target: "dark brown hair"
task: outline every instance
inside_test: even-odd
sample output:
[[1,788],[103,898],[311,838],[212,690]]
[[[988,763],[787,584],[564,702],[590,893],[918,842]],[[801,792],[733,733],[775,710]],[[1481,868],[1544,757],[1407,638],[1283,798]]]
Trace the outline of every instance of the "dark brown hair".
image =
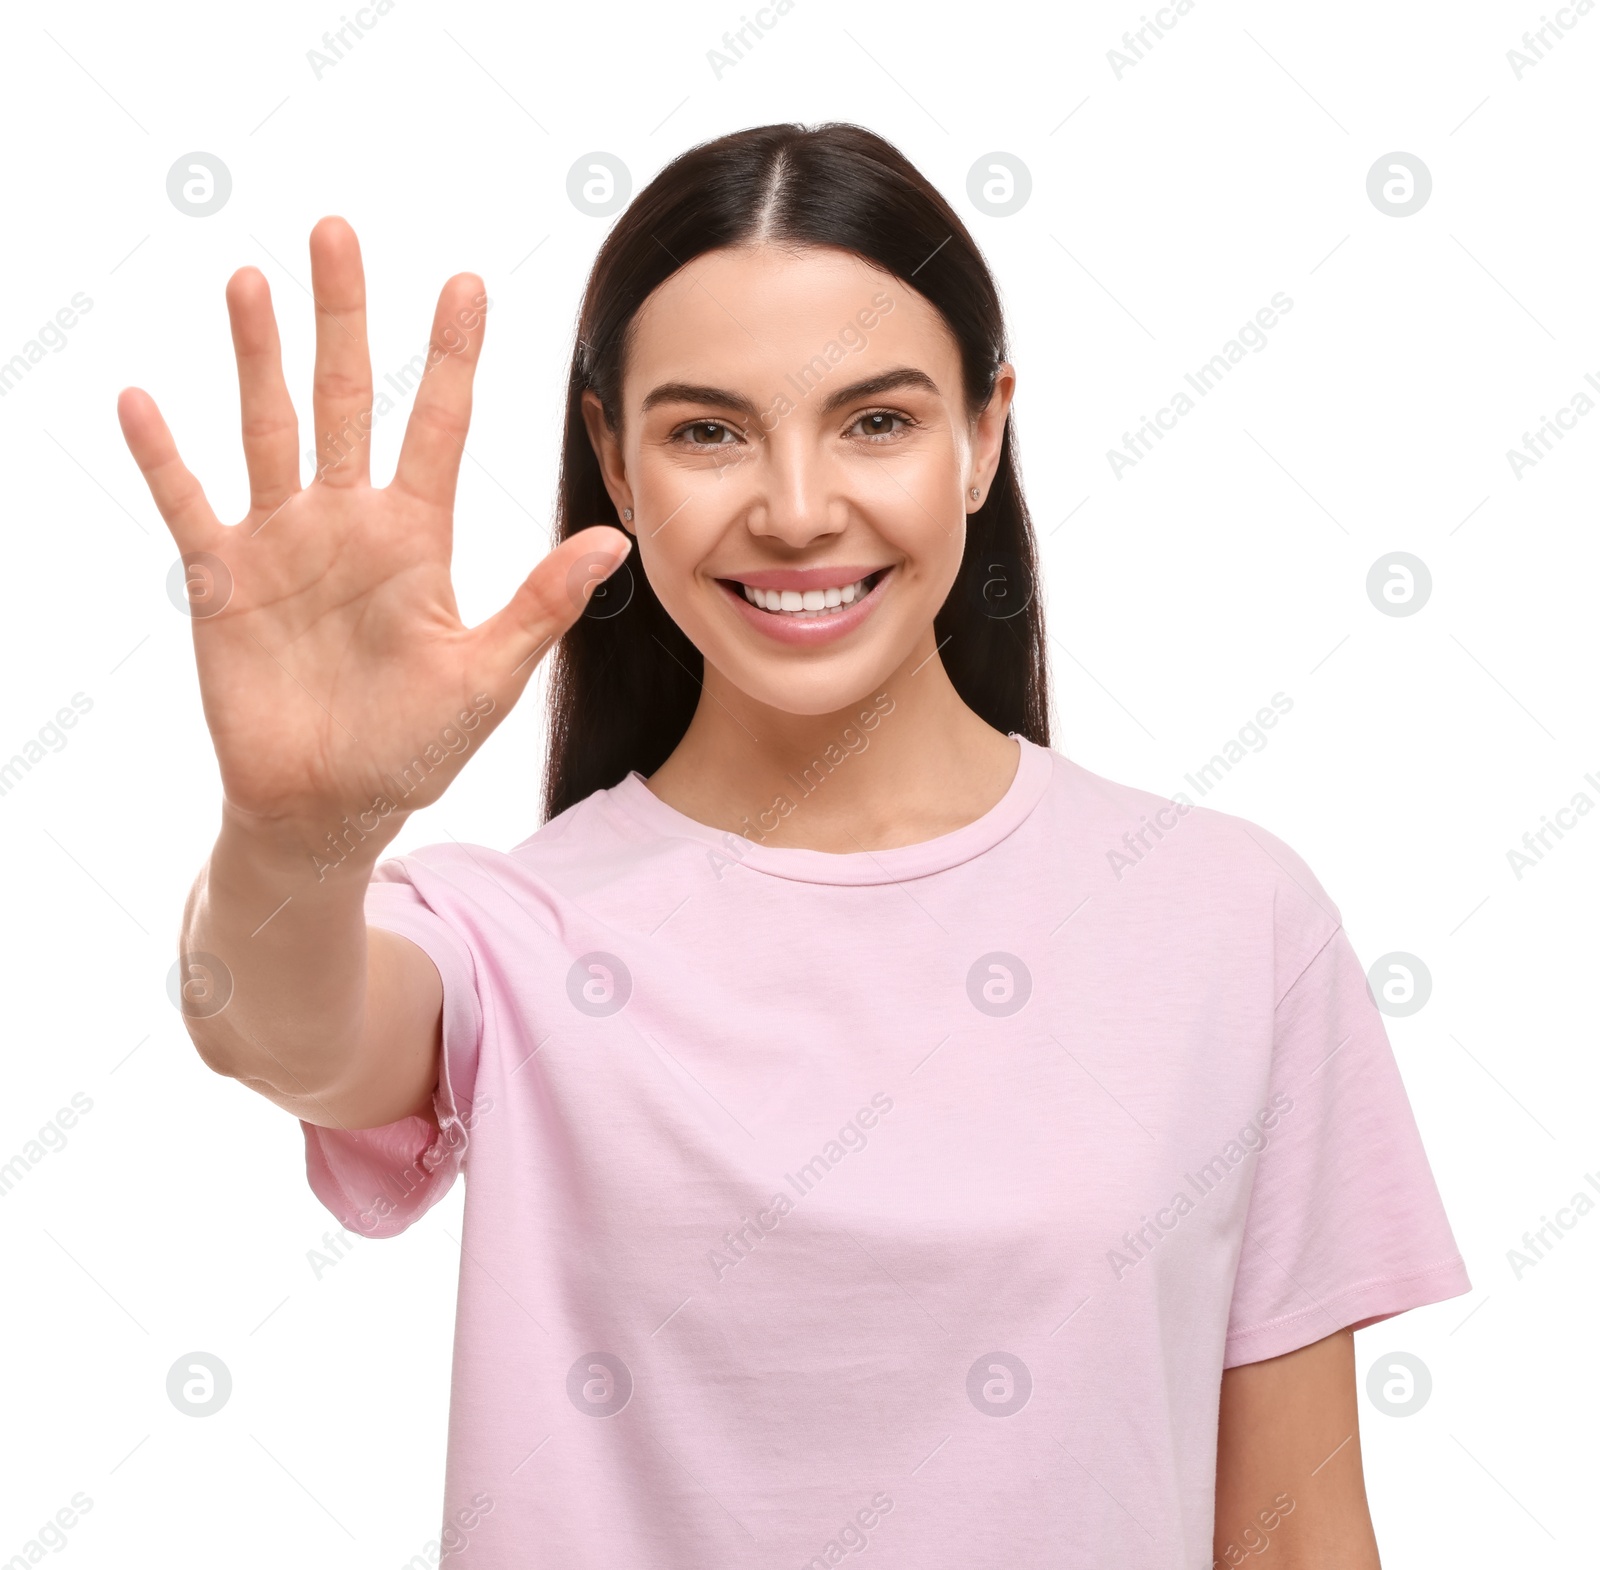
[[[751,241],[841,248],[912,286],[937,309],[960,346],[967,411],[974,416],[988,403],[1006,346],[998,291],[973,239],[944,198],[895,147],[862,127],[845,123],[771,125],[737,132],[694,147],[667,165],[624,210],[595,258],[580,313],[570,374],[557,511],[558,540],[598,523],[621,527],[582,416],[582,394],[592,389],[612,430],[621,429],[620,395],[631,325],[652,290],[705,251]],[[553,657],[545,809],[550,818],[636,769],[647,776],[662,764],[685,733],[698,701],[703,669],[701,654],[663,609],[633,553],[561,640]],[[1018,473],[1015,432],[1008,416],[996,474],[981,508],[969,516],[962,566],[934,625],[940,656],[959,697],[990,725],[1049,746],[1046,645],[1034,539]]]

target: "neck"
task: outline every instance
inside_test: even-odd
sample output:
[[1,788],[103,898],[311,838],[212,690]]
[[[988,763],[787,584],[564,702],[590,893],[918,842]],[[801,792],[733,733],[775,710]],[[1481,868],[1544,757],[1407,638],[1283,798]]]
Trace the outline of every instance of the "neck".
[[1002,797],[1016,773],[1017,744],[981,719],[957,694],[939,658],[931,626],[919,647],[879,685],[844,707],[821,714],[797,714],[756,701],[709,665],[697,709],[682,741],[648,783],[656,796],[691,818],[767,845],[845,852],[885,849],[946,834],[982,815]]

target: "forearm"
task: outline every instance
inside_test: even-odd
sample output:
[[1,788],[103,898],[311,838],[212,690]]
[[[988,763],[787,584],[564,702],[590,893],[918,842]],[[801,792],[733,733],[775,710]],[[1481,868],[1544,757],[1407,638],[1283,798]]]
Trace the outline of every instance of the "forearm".
[[224,806],[222,831],[186,902],[180,941],[180,961],[188,987],[183,1017],[203,1061],[216,1071],[286,1095],[315,1096],[340,1081],[363,1039],[367,1001],[368,937],[363,910],[365,893],[378,852],[366,844],[320,878],[312,857],[313,833],[296,826],[260,827]]

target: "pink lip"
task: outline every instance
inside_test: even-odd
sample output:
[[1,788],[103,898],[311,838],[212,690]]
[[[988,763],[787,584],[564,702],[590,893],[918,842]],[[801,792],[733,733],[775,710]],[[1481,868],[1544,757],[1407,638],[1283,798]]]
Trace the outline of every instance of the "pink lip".
[[728,579],[766,590],[795,590],[841,588],[859,581],[882,568],[873,566],[843,564],[787,569],[765,569],[744,573],[725,574]]
[[[768,612],[751,604],[738,589],[725,580],[718,580],[720,587],[748,624],[775,641],[799,647],[814,647],[837,640],[860,626],[873,610],[893,577],[894,568],[885,570],[865,596],[831,615],[799,616]],[[754,587],[798,587],[792,580],[797,574],[792,571],[784,574],[768,573],[740,579]],[[877,569],[848,569],[856,575],[842,581],[849,584]],[[770,585],[757,579],[780,576],[788,578],[789,582]],[[812,578],[805,587],[843,586],[837,583],[821,584]],[[832,569],[820,568],[811,571],[825,574]]]

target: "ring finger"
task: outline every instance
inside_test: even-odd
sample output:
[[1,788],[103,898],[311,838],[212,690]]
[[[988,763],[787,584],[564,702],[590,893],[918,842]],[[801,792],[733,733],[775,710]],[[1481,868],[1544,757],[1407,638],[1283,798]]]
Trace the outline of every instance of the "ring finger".
[[242,436],[249,478],[251,515],[268,516],[299,488],[298,421],[283,376],[279,336],[266,279],[256,268],[243,268],[228,282],[227,297],[240,386]]

